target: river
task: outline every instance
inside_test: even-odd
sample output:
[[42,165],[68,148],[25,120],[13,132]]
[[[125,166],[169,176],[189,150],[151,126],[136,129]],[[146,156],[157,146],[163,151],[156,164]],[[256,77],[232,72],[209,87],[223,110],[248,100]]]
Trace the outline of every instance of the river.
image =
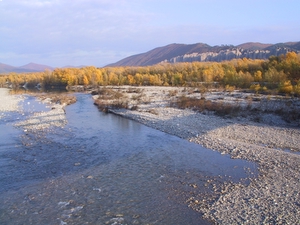
[[86,94],[76,94],[77,100],[75,104],[66,107],[67,125],[61,128],[54,128],[46,131],[27,133],[18,128],[14,127],[15,122],[24,119],[35,111],[44,110],[49,110],[33,98],[28,96],[22,103],[23,111],[6,115],[0,122],[0,203],[0,224],[152,224],[212,224],[202,219],[202,215],[188,207],[187,199],[194,196],[200,201],[202,196],[211,194],[212,190],[207,181],[222,182],[237,182],[241,179],[256,175],[257,169],[255,164],[242,160],[234,159],[179,138],[150,128],[136,122],[115,115],[102,113],[94,106],[91,96]]

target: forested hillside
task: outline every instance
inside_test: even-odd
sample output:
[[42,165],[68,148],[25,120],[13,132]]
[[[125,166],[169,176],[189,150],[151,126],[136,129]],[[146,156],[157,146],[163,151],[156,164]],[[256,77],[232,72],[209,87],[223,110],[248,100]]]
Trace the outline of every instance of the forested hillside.
[[163,62],[175,63],[184,62],[218,62],[235,59],[241,59],[245,58],[254,59],[267,59],[272,56],[278,56],[292,52],[300,53],[300,42],[290,42],[274,44],[266,44],[251,42],[246,43],[235,46],[231,45],[211,46],[203,43],[191,44],[172,44],[165,46],[156,48],[147,52],[136,55],[130,56],[107,66],[147,66],[157,64]]
[[136,86],[145,85],[182,86],[199,86],[205,84],[216,84],[221,87],[249,88],[258,92],[260,91],[275,90],[283,93],[300,95],[300,55],[294,52],[290,52],[285,55],[271,57],[267,60],[237,59],[221,62],[203,62],[181,63],[172,64],[168,63],[161,63],[153,66],[137,67],[110,67],[98,68],[94,67],[74,68],[58,68],[53,71],[46,70],[45,72],[22,74],[12,73],[0,76],[0,83],[1,87],[10,85],[13,87],[18,87],[24,85],[33,87],[37,85],[47,87],[64,87],[76,85],[91,85],[95,86],[116,85],[132,85]]

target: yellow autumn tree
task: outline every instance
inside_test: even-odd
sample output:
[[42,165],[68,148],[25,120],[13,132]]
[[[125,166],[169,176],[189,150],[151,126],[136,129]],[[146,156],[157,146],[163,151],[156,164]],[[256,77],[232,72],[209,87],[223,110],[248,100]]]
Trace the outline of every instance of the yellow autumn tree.
[[82,82],[83,85],[87,86],[89,83],[89,81],[86,75],[83,75]]
[[119,80],[117,75],[113,72],[110,72],[108,76],[108,81],[109,83],[107,84],[112,85],[118,85],[119,84]]
[[134,75],[133,77],[130,73],[128,76],[127,74],[127,80],[129,85],[135,85],[136,83],[134,77]]
[[258,72],[257,70],[254,74],[254,80],[255,82],[259,82],[262,81],[262,72],[258,70]]

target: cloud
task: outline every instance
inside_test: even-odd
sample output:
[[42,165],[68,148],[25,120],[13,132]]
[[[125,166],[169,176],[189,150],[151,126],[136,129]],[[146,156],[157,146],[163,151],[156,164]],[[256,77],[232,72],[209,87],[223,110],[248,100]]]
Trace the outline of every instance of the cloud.
[[[99,58],[101,62],[95,65],[103,65],[109,60],[113,62],[120,59],[119,56],[128,56],[133,53],[139,53],[147,51],[153,48],[173,43],[190,43],[203,42],[211,45],[226,44],[239,44],[246,41],[265,41],[269,43],[279,42],[299,36],[298,22],[299,18],[295,17],[294,22],[279,21],[281,17],[290,18],[276,15],[276,26],[269,25],[272,19],[262,19],[261,12],[268,18],[271,12],[263,10],[263,6],[244,17],[246,4],[240,1],[236,1],[238,8],[232,11],[233,1],[225,1],[189,0],[184,1],[178,0],[168,0],[164,1],[154,0],[121,0],[115,1],[105,0],[3,0],[0,3],[0,28],[1,38],[0,47],[3,58],[7,52],[7,61],[12,61],[10,54],[14,53],[15,61],[23,61],[28,55],[28,62],[37,59],[46,60],[49,56],[49,64],[56,65],[61,64],[69,59],[69,64],[78,60],[80,54],[85,60],[89,59],[93,62],[97,61],[85,54],[89,53],[93,56]],[[267,1],[261,0],[260,5]],[[250,4],[251,9],[256,8]],[[118,57],[117,52],[121,52]]]
[[[4,41],[10,44],[5,46],[13,46],[13,42],[18,43],[18,50],[26,49],[26,51],[47,46],[51,43],[58,43],[50,45],[53,49],[56,46],[60,48],[65,44],[67,48],[71,45],[76,45],[71,47],[79,48],[89,46],[91,42],[100,43],[109,40],[114,40],[131,36],[140,25],[139,24],[145,20],[145,15],[136,12],[132,12],[128,7],[120,8],[120,2],[125,4],[125,1],[115,2],[105,0],[99,1],[56,1],[38,1],[13,1],[15,8],[11,8],[7,11],[1,9],[2,16],[5,20],[5,23],[0,23],[0,30],[4,35]],[[16,2],[21,3],[16,7]]]

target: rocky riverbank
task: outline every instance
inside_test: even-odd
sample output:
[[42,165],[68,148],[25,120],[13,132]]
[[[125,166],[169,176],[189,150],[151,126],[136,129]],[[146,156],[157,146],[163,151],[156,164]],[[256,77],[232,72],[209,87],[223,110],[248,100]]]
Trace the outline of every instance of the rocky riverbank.
[[[154,128],[183,138],[224,154],[228,154],[233,158],[239,158],[249,160],[257,163],[259,167],[259,174],[257,178],[251,180],[250,184],[224,184],[218,194],[216,199],[204,199],[200,194],[187,200],[190,207],[204,214],[205,217],[219,224],[294,224],[300,221],[300,146],[300,138],[299,119],[291,122],[272,112],[271,108],[262,112],[257,109],[250,113],[243,111],[235,115],[217,116],[207,110],[201,113],[188,109],[181,109],[170,107],[170,102],[182,95],[187,95],[190,90],[182,88],[160,87],[111,87],[114,91],[119,92],[118,101],[127,106],[127,109],[110,108],[110,112],[132,119]],[[264,96],[260,96],[248,94],[236,93],[213,93],[206,93],[205,98],[213,98],[235,103],[239,101],[240,105],[246,104],[249,100],[261,98],[259,102],[255,101],[251,107],[283,107],[299,111],[299,99],[290,100],[286,99],[262,104]],[[101,95],[100,101],[113,101]],[[198,92],[199,100],[205,94]],[[241,97],[233,99],[234,94]],[[93,97],[98,100],[98,94]],[[270,99],[274,97],[266,96]]]
[[[35,113],[26,120],[20,122],[14,125],[18,126],[16,127],[21,127],[23,128],[25,132],[30,131],[36,132],[37,131],[46,129],[50,127],[62,127],[67,123],[64,109],[65,105],[57,104],[53,104],[50,110],[48,111],[43,112]],[[47,99],[42,102],[48,102],[48,99]]]
[[[26,132],[31,131],[35,132],[37,131],[46,129],[50,127],[63,127],[67,123],[65,113],[65,106],[70,105],[68,104],[73,104],[76,100],[75,96],[71,95],[63,94],[48,94],[43,93],[39,94],[34,94],[40,101],[48,106],[49,110],[41,112],[37,112],[31,115],[27,119],[15,124],[18,127],[22,127]],[[22,107],[20,107],[20,103],[26,99],[20,95],[9,95],[9,89],[0,88],[0,99],[1,97],[0,112],[1,112],[0,117],[4,115],[5,112],[20,111],[22,114]],[[27,103],[30,104],[30,102]]]
[[9,89],[1,88],[0,89],[0,96],[1,100],[0,109],[0,120],[3,116],[5,111],[6,112],[16,111],[19,109],[18,105],[21,100],[22,100],[20,97],[11,95],[9,93]]
[[[215,188],[216,198],[208,199],[202,196],[200,192],[187,199],[187,203],[191,208],[204,214],[204,217],[218,224],[296,224],[300,219],[300,157],[299,153],[300,137],[299,120],[287,120],[278,114],[271,112],[273,108],[282,113],[284,109],[292,111],[299,110],[299,99],[287,99],[274,96],[260,96],[249,93],[231,92],[220,92],[216,91],[208,93],[184,88],[158,87],[111,87],[115,92],[114,97],[119,105],[126,106],[126,109],[110,108],[110,112],[138,121],[148,126],[183,138],[224,154],[228,154],[233,158],[239,158],[256,162],[259,168],[259,175],[248,184],[240,183],[227,183]],[[250,110],[249,105],[256,110],[243,111],[223,116],[217,116],[206,110],[200,113],[190,109],[181,109],[170,107],[170,102],[175,102],[181,95],[191,95],[195,97],[227,102],[245,107]],[[49,111],[34,114],[27,120],[17,124],[27,131],[37,131],[53,126],[63,126],[66,122],[64,104],[59,104],[58,99]],[[0,109],[1,113],[18,110],[18,103],[22,98],[9,95],[7,89],[0,89],[0,96],[1,100]],[[99,100],[108,102],[113,101],[106,92]],[[265,112],[259,111],[259,107],[264,107]],[[45,98],[44,101],[51,102],[50,98]],[[98,95],[94,95],[94,99],[98,99]],[[96,94],[104,91],[98,90]],[[211,183],[208,179],[207,186]]]
[[35,113],[32,115],[27,119],[16,124],[14,124],[18,127],[22,127],[26,133],[28,131],[34,132],[47,129],[51,127],[63,127],[65,126],[67,122],[65,114],[65,109],[64,109],[67,104],[62,102],[58,100],[54,102],[53,97],[49,96],[41,95],[43,96],[38,96],[38,97],[42,103],[47,104],[49,108],[49,110]]

